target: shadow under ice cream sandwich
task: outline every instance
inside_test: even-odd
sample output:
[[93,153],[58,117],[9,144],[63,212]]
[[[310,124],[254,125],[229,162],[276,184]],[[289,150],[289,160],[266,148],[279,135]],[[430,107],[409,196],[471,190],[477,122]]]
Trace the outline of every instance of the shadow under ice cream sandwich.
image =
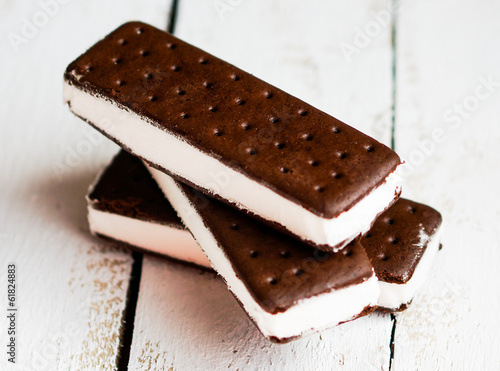
[[[141,161],[141,160],[122,150],[99,177],[91,188],[88,197],[88,214],[90,229],[95,234],[117,240],[133,247],[152,252],[171,258],[209,268],[211,264],[181,221]],[[377,305],[387,311],[404,310],[424,280],[439,245],[438,232],[441,222],[441,215],[435,210],[425,205],[404,199],[400,199],[377,219],[372,228],[363,237],[361,242],[371,261],[379,281],[380,294]]]
[[248,212],[264,221],[321,249],[337,251],[370,228],[375,218],[399,197],[400,187],[395,171],[402,162],[396,153],[384,145],[329,115],[267,83],[165,32],[143,23],[135,22],[123,25],[95,45],[69,65],[65,73],[64,96],[72,112],[92,125],[117,143],[155,168],[207,194]]

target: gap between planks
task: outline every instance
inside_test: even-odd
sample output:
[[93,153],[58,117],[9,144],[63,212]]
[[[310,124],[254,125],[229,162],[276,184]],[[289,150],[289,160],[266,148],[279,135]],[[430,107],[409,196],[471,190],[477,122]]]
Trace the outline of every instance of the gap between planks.
[[137,305],[139,295],[139,291],[142,272],[143,257],[143,253],[139,252],[133,252],[132,255],[133,262],[131,272],[127,293],[125,309],[123,314],[122,331],[122,335],[121,337],[117,360],[117,364],[118,370],[124,370],[128,369],[132,341],[134,329],[134,325]]
[[[400,5],[400,0],[392,0],[391,25],[391,40],[392,62],[392,90],[391,121],[391,148],[396,151],[396,142],[395,138],[396,128],[396,95],[397,57],[397,31],[398,23],[397,10]],[[392,327],[389,346],[390,351],[389,366],[389,371],[392,371],[395,347],[395,337],[397,322],[397,317],[395,314],[391,314]]]
[[[125,310],[123,314],[122,333],[117,361],[117,370],[124,370],[128,369],[133,336],[134,334],[134,327],[137,305],[139,297],[139,293],[142,274],[143,256],[145,255],[141,252],[135,251],[132,253],[133,263],[127,294]],[[175,27],[177,18],[178,4],[180,0],[172,0],[170,8],[167,17],[166,31],[173,34],[175,31]]]

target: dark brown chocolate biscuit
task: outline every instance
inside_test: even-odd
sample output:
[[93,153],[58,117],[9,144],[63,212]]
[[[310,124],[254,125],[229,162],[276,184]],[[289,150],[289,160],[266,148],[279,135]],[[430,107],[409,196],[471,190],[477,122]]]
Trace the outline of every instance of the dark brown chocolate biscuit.
[[90,205],[95,209],[133,218],[172,226],[181,229],[185,228],[176,213],[155,182],[141,160],[122,150],[113,160],[101,175],[88,196]]
[[183,139],[203,152],[218,159],[230,167],[322,217],[333,218],[352,207],[383,181],[400,163],[400,159],[391,149],[331,116],[235,67],[162,31],[142,23],[132,22],[120,27],[68,66],[65,76],[67,82],[91,94],[97,94],[147,118],[155,126]]
[[432,237],[441,224],[442,218],[440,213],[431,207],[405,199],[399,199],[396,203],[377,218],[370,231],[365,234],[361,241],[373,265],[379,280],[390,283],[404,284],[411,278],[427,246],[428,236]]
[[245,285],[255,300],[267,311],[274,314],[285,311],[302,299],[306,299],[324,293],[361,283],[373,275],[371,264],[358,238],[353,241],[337,254],[309,248],[302,242],[280,233],[266,225],[257,221],[246,214],[214,199],[210,198],[183,184],[183,191],[201,217],[205,225],[211,232],[235,271],[237,276]]

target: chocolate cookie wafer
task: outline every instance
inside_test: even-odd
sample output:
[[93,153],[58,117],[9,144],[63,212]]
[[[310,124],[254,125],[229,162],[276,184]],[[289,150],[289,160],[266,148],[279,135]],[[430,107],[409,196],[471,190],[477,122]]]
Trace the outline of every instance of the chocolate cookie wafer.
[[68,66],[65,74],[64,96],[72,111],[126,149],[160,170],[206,193],[248,212],[326,250],[338,250],[358,235],[368,230],[376,216],[387,208],[401,193],[394,172],[402,161],[391,149],[331,116],[263,81],[165,32],[143,23],[134,22],[125,24],[99,42]]

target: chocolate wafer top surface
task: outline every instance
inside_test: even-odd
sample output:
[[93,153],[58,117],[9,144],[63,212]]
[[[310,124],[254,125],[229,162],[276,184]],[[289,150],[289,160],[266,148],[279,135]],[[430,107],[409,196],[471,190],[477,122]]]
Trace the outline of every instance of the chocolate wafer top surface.
[[403,284],[411,278],[426,248],[429,241],[441,224],[442,218],[440,213],[431,207],[405,199],[400,199],[378,217],[370,230],[362,237],[361,242],[371,261],[379,279],[385,282]]
[[212,198],[207,197],[190,187],[182,185],[183,191],[202,218],[203,222],[215,238],[226,256],[230,260],[238,278],[244,283],[256,301],[269,313],[278,313],[286,310],[301,300],[334,290],[361,283],[373,275],[372,266],[358,239],[354,240],[340,252],[332,253],[313,249],[298,240],[282,234],[242,212]]
[[144,117],[160,129],[171,133],[241,173],[316,214],[326,218],[332,218],[349,209],[386,178],[401,163],[397,154],[379,142],[306,103],[259,79],[165,32],[143,23],[133,22],[123,25],[99,42],[67,67],[65,78],[67,82],[91,94],[110,99]]
[[104,170],[88,197],[92,207],[95,209],[112,213],[119,215],[172,226],[181,229],[185,228],[174,210],[161,191],[140,159],[122,150],[113,160],[111,164]]

